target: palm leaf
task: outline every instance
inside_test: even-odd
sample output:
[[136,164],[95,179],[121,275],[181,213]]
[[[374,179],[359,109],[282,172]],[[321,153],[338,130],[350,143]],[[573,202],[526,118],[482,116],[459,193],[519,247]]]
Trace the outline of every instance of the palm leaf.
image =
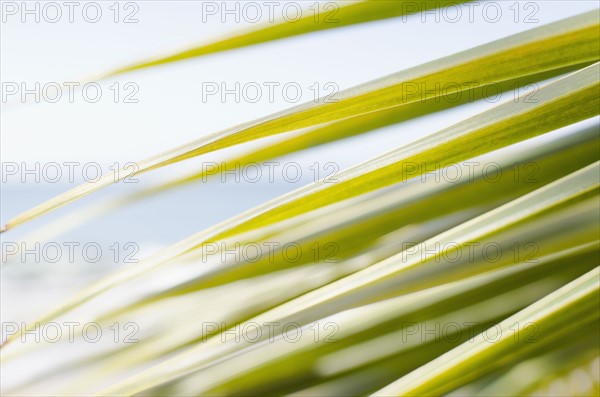
[[[309,103],[251,122],[209,135],[137,163],[138,174],[186,159],[260,138],[395,107],[401,107],[427,98],[426,87],[440,85],[449,88],[433,96],[449,96],[458,93],[472,91],[473,83],[482,87],[534,74],[588,64],[598,60],[599,47],[598,24],[598,13],[590,12],[453,55],[340,92],[336,103]],[[94,183],[88,183],[64,193],[12,219],[4,226],[6,230],[80,198],[131,175],[131,170],[121,169],[104,176]],[[414,91],[406,91],[407,84],[418,88]],[[506,64],[504,68],[494,67],[499,64]]]
[[[187,159],[259,139],[281,135],[225,162],[247,164],[272,159],[485,98],[485,88],[500,87],[500,91],[546,80],[532,101],[522,96],[343,171],[332,180],[325,179],[288,193],[193,235],[134,265],[115,271],[29,325],[27,329],[42,327],[50,322],[87,319],[107,328],[114,323],[135,322],[143,330],[136,345],[118,344],[90,349],[79,332],[74,343],[64,336],[56,343],[19,343],[19,334],[11,335],[2,346],[2,366],[20,377],[9,377],[3,392],[21,395],[39,394],[41,389],[57,395],[303,395],[521,395],[545,390],[576,371],[580,379],[598,356],[600,217],[598,210],[600,165],[597,117],[599,113],[600,43],[598,12],[594,11],[541,27],[342,91],[335,103],[310,103],[212,134],[139,163],[141,173]],[[337,25],[305,18],[296,24],[276,23],[214,42],[120,68],[104,77],[296,35],[408,14],[407,2],[361,1],[340,8]],[[219,170],[171,176],[160,185],[62,217],[32,238],[49,236],[121,206],[217,174]],[[96,183],[80,186],[12,219],[6,228],[22,224],[128,176],[122,169]],[[279,247],[254,259],[204,257],[213,242],[221,243],[217,252],[242,253],[249,245],[278,242]],[[471,254],[472,245],[493,245],[510,254],[491,260],[483,250]],[[536,165],[535,179],[514,178],[511,170],[524,164]],[[290,262],[283,247],[293,243],[307,253]],[[293,344],[285,338],[288,324],[296,324],[302,334]],[[44,368],[27,368],[28,359],[42,361],[50,357],[55,365]],[[337,252],[313,254],[310,247],[334,243]],[[428,84],[450,84],[453,88],[427,96]],[[488,164],[495,164],[501,175],[491,182],[484,172]],[[441,326],[431,341],[414,330]],[[313,333],[324,324],[335,327],[335,344],[328,333]],[[424,2],[418,10],[449,6],[451,2]],[[461,176],[455,180],[436,179],[451,169]],[[538,332],[536,343],[528,343],[532,327]],[[466,325],[463,329],[446,326],[459,322]],[[248,328],[262,331],[257,339]],[[218,326],[206,329],[207,320]]]
[[[489,367],[507,360],[514,360],[525,351],[528,345],[515,343],[519,335],[522,342],[525,333],[523,329],[525,324],[537,324],[542,333],[541,342],[551,343],[557,334],[598,321],[599,314],[596,300],[600,286],[599,280],[600,268],[596,268],[513,316],[500,323],[497,332],[499,340],[491,344],[481,333],[473,343],[462,345],[374,394],[377,395],[391,395],[438,394],[446,392],[469,379],[473,379],[485,371],[489,371]],[[503,351],[506,345],[519,347],[507,358]],[[510,329],[515,324],[521,325],[514,336]]]
[[281,20],[265,24],[255,29],[244,31],[226,38],[166,55],[118,68],[110,72],[97,76],[96,80],[127,72],[221,52],[253,45],[303,34],[368,22],[397,17],[460,3],[468,1],[426,0],[418,3],[403,1],[375,0],[349,2],[340,7],[337,3],[328,3],[311,9],[310,15],[289,21]]

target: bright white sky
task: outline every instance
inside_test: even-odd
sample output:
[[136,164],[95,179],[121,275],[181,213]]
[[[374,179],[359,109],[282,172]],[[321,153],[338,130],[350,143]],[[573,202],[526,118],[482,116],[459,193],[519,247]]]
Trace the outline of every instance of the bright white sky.
[[[234,84],[255,82],[262,86],[265,82],[296,83],[302,88],[304,100],[310,100],[314,94],[310,87],[316,82],[321,87],[330,82],[344,88],[517,32],[596,8],[598,2],[593,1],[498,1],[503,13],[497,23],[489,23],[483,16],[483,1],[474,10],[474,22],[470,22],[467,8],[462,6],[462,16],[453,24],[444,15],[427,15],[425,24],[418,15],[404,21],[400,18],[303,36],[126,75],[102,84],[102,98],[96,103],[86,103],[79,92],[75,93],[75,103],[68,103],[66,87],[60,102],[16,107],[3,104],[1,127],[1,161],[103,161],[135,161],[219,129],[256,118],[292,105],[276,90],[273,104],[265,99],[255,103],[229,101],[223,104],[214,97],[202,103],[202,84],[208,82]],[[103,13],[99,22],[94,24],[85,21],[82,15],[83,1],[75,8],[73,24],[68,21],[68,9],[62,1],[56,2],[64,13],[58,23],[48,23],[41,14],[40,23],[34,23],[34,15],[28,15],[26,23],[21,22],[21,9],[13,16],[14,6],[21,7],[21,2],[2,1],[1,48],[1,83],[41,83],[73,81],[78,77],[202,41],[251,23],[236,23],[230,15],[223,24],[217,16],[203,14],[203,4],[199,1],[135,1],[135,6],[125,7],[126,2],[120,2],[120,20],[135,10],[136,23],[114,23],[114,1],[98,1]],[[375,136],[359,145],[348,145],[334,155],[342,162],[371,157],[396,144],[429,132],[476,111],[478,107],[468,107],[443,117],[405,124],[402,135],[392,132]],[[114,92],[109,88],[117,81],[122,85],[130,81],[138,86],[137,103],[113,103]],[[274,15],[281,15],[282,3],[277,3]],[[266,15],[268,9],[264,2],[257,2]],[[48,18],[54,18],[54,10],[47,8]],[[315,2],[299,1],[306,8]],[[515,9],[520,9],[518,20],[515,24]],[[31,8],[38,2],[27,2]],[[121,89],[122,95],[132,91]]]

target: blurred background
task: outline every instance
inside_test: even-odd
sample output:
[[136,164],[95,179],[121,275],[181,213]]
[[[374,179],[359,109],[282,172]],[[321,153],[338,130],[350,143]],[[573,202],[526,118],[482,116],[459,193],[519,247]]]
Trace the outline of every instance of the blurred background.
[[[245,16],[243,2],[160,1],[76,2],[71,21],[64,3],[2,1],[0,76],[2,82],[1,143],[2,180],[1,191],[1,220],[3,224],[14,216],[84,181],[83,168],[93,177],[96,170],[109,173],[114,165],[134,162],[215,131],[245,122],[361,83],[506,36],[597,8],[597,1],[500,1],[484,12],[484,2],[423,14],[320,32],[318,38],[311,34],[110,78],[96,84],[86,94],[75,88],[70,99],[66,83],[92,78],[94,74],[159,54],[201,43],[262,22],[269,23],[268,2],[254,2],[263,15],[258,20],[250,8]],[[324,164],[333,163],[332,171],[341,170],[496,105],[485,100],[275,160],[282,165],[293,161],[303,172],[292,181],[276,169],[274,180],[264,177],[255,182],[229,177],[190,185],[155,196],[132,207],[126,207],[67,231],[52,241],[63,247],[63,258],[55,263],[33,256],[10,255],[10,248],[25,241],[37,241],[30,233],[64,214],[63,209],[2,236],[1,321],[23,321],[43,312],[84,285],[119,266],[127,265],[125,258],[139,260],[157,250],[260,203],[313,181],[315,163],[321,171],[320,177],[330,174]],[[217,162],[255,146],[257,142],[178,164],[137,178],[136,183],[118,183],[70,207],[85,208],[91,203],[126,194],[171,176],[197,169],[204,162]],[[67,260],[64,242],[100,246],[103,253],[98,260]],[[308,13],[315,1],[274,2],[274,15],[278,18],[288,2]],[[209,7],[228,7],[233,13],[208,13]],[[21,98],[23,88],[33,91],[38,83],[40,99],[33,93]],[[56,163],[63,176],[58,179],[48,165]],[[62,97],[54,103],[56,85],[62,87]],[[223,89],[237,90],[237,94],[221,95]],[[261,98],[257,100],[254,87],[261,87]],[[69,164],[73,164],[73,178],[68,177]],[[63,14],[55,23],[57,9]],[[538,140],[553,139],[551,134]]]

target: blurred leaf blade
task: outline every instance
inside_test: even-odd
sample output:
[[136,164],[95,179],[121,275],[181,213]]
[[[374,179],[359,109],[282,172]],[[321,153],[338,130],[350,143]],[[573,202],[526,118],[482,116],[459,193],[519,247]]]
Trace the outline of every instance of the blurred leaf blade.
[[[379,284],[392,277],[415,266],[424,266],[439,254],[439,250],[422,252],[427,244],[422,244],[418,250],[407,255],[404,252],[298,298],[281,305],[252,319],[253,323],[262,324],[276,322],[283,324],[293,321],[306,324],[332,314],[378,293]],[[600,184],[599,163],[596,163],[509,203],[447,231],[433,238],[433,243],[460,242],[476,241],[482,237],[548,209],[588,192],[596,190]],[[242,347],[227,335],[226,339],[232,342],[221,346],[216,340],[218,348],[210,348],[215,339],[211,339],[183,354],[105,391],[103,395],[123,394],[133,395],[198,370],[219,356],[233,352]]]
[[[104,78],[123,73],[221,52],[309,33],[402,16],[464,2],[469,0],[452,1],[444,0],[427,0],[417,3],[413,2],[389,0],[366,0],[349,2],[341,6],[334,2],[322,4],[316,3],[308,9],[304,9],[305,16],[288,20],[269,21],[259,26],[222,39],[167,55],[158,57],[116,69],[98,78]],[[219,12],[220,4],[211,3],[203,8],[203,18],[207,18]]]
[[559,327],[572,327],[582,315],[586,315],[585,321],[592,322],[598,318],[598,308],[595,303],[600,287],[600,268],[596,268],[567,285],[501,323],[497,332],[500,337],[497,342],[492,343],[480,334],[473,343],[466,343],[422,367],[391,385],[375,393],[374,395],[397,395],[436,394],[448,392],[468,379],[476,376],[484,368],[495,362],[494,358],[501,359],[503,355],[512,350],[516,344],[511,329],[515,324],[519,324],[518,335],[524,337],[526,333],[524,329],[524,324],[535,324],[546,334],[556,333]]
[[[530,104],[509,102],[395,151],[390,152],[346,171],[338,175],[339,182],[334,184],[316,183],[281,197],[190,237],[166,249],[145,261],[117,272],[92,286],[50,313],[38,322],[43,323],[76,307],[115,286],[140,275],[186,252],[202,246],[206,241],[217,240],[254,228],[279,221],[345,199],[405,180],[407,172],[399,172],[398,168],[403,162],[411,161],[417,164],[428,164],[435,169],[445,166],[548,132],[554,128],[574,123],[596,115],[600,112],[600,99],[597,94],[598,90],[600,64],[596,64],[548,85],[539,91],[539,102]],[[423,168],[411,177],[424,173]]]
[[[138,174],[193,157],[254,140],[286,132],[370,113],[394,107],[406,106],[427,98],[425,83],[451,86],[434,96],[446,96],[471,90],[473,81],[480,87],[547,71],[563,69],[570,66],[588,64],[598,60],[600,51],[599,17],[596,12],[589,12],[459,53],[340,92],[335,103],[308,103],[248,123],[208,135],[197,140],[162,153],[138,163]],[[88,183],[70,190],[13,218],[4,227],[3,231],[33,219],[109,185],[130,175],[132,170],[123,169],[104,176],[94,183]],[[495,67],[499,62],[507,66],[502,68]]]

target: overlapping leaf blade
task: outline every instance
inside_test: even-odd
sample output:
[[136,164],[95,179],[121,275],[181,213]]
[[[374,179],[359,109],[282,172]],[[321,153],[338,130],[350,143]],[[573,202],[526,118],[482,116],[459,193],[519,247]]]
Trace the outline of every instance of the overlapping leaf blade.
[[[462,92],[473,92],[473,84],[482,87],[531,75],[591,63],[598,60],[600,49],[598,28],[599,20],[597,12],[590,12],[500,40],[401,72],[340,92],[335,103],[309,103],[251,122],[205,136],[195,141],[162,153],[138,163],[138,174],[196,156],[257,139],[333,121],[340,120],[394,107],[403,106],[426,99],[428,85],[446,87],[435,96],[447,96]],[[98,190],[130,175],[132,171],[123,169],[104,176],[97,181],[80,186],[58,196],[10,220],[3,230],[11,228]],[[496,67],[499,63],[506,66],[501,68]]]

